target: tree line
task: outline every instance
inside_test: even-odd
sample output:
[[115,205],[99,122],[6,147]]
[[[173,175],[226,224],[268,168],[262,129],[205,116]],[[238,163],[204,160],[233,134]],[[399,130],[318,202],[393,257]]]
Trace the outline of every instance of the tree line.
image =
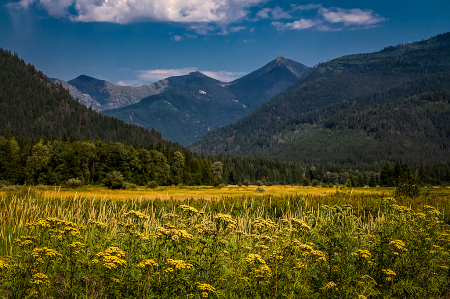
[[[52,185],[65,185],[72,179],[79,180],[82,184],[91,185],[104,184],[113,172],[120,174],[126,182],[138,185],[145,185],[151,181],[159,185],[191,185],[238,184],[321,185],[349,185],[355,187],[368,185],[395,186],[395,180],[410,168],[406,163],[397,163],[392,166],[387,162],[383,164],[378,163],[354,166],[348,165],[303,164],[269,159],[249,157],[236,157],[229,155],[208,156],[192,153],[185,149],[172,148],[161,143],[146,145],[129,145],[119,142],[105,143],[99,140],[93,141],[80,141],[65,134],[61,140],[15,138],[11,136],[0,136],[0,179],[3,183],[35,185],[39,184]],[[417,168],[420,183],[438,185],[450,183],[450,163],[443,164],[423,165]]]

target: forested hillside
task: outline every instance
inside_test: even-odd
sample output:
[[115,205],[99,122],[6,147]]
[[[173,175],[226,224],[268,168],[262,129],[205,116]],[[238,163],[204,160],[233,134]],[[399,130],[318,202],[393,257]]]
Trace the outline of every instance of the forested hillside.
[[178,146],[167,140],[162,138],[161,133],[154,130],[150,130],[134,125],[127,124],[123,121],[101,114],[83,105],[76,100],[60,85],[55,85],[40,71],[31,64],[27,64],[16,55],[0,48],[0,135],[9,135],[25,138],[42,137],[58,139],[62,138],[65,133],[72,138],[80,140],[95,140],[99,138],[105,142],[122,142],[130,144],[138,143],[147,144],[155,144],[159,142],[165,145]]
[[[357,106],[364,106],[389,102],[425,92],[449,90],[448,73],[444,73],[450,69],[450,32],[425,41],[388,48],[376,53],[345,56],[317,66],[286,91],[276,96],[245,117],[233,124],[209,133],[191,146],[192,150],[211,154],[226,153],[241,155],[251,155],[263,157],[286,158],[296,161],[304,161],[302,157],[295,155],[299,150],[295,149],[302,140],[317,131],[327,118],[342,110]],[[335,159],[325,155],[320,158],[321,162],[335,163]],[[385,160],[390,158],[379,153],[378,160]]]

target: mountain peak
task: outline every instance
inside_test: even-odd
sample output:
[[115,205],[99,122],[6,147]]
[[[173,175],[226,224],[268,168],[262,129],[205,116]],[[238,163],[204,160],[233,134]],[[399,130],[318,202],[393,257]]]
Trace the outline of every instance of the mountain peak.
[[283,56],[279,56],[274,60],[277,62],[283,62],[287,60],[289,60],[285,57]]

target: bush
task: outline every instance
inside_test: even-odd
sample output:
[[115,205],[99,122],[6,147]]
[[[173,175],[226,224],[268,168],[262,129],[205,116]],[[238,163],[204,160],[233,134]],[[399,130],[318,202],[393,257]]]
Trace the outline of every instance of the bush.
[[264,185],[268,186],[272,186],[274,185],[270,182],[268,182]]
[[158,187],[159,186],[157,182],[155,181],[148,181],[146,185],[147,188],[154,189]]
[[76,189],[74,188],[79,188],[84,185],[83,184],[82,181],[77,178],[78,179],[72,178],[70,179],[65,183],[66,187]]
[[314,179],[312,182],[312,186],[315,187],[319,185],[319,183],[317,179]]
[[177,186],[177,188],[181,189],[185,187],[184,186],[182,183],[179,183]]
[[6,187],[11,185],[8,181],[4,180],[0,180],[0,188]]
[[254,190],[258,192],[262,192],[266,191],[264,187],[259,186]]
[[36,186],[36,189],[41,190],[47,190],[48,188],[44,185],[40,184]]
[[128,190],[135,190],[137,189],[137,185],[132,183],[131,183],[127,185],[126,188]]
[[249,179],[245,179],[247,180],[244,180],[243,184],[248,187],[250,184],[251,184]]
[[241,181],[240,181],[237,183],[238,187],[242,187],[242,185],[243,185]]
[[124,187],[124,182],[123,175],[118,171],[113,171],[108,173],[103,181],[103,184],[110,189],[120,189]]
[[419,195],[420,191],[419,185],[417,182],[418,174],[417,170],[414,174],[408,171],[396,180],[396,189],[394,192],[396,196],[400,196],[415,197]]
[[308,178],[304,178],[302,181],[302,185],[305,186],[310,186],[311,183],[309,179]]
[[262,180],[257,180],[255,183],[256,186],[261,186],[264,184],[260,181]]
[[219,189],[225,187],[225,184],[221,183],[218,187]]
[[3,191],[16,191],[15,187],[13,186],[5,186],[0,189]]

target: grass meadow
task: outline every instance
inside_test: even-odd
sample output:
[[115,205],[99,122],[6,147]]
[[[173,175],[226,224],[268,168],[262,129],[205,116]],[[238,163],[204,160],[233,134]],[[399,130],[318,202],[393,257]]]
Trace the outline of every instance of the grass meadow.
[[418,198],[393,197],[391,188],[364,188],[346,189],[285,186],[266,186],[264,192],[256,192],[256,186],[243,187],[229,186],[224,188],[200,187],[159,187],[155,190],[145,189],[113,191],[99,188],[77,189],[23,187],[0,192],[0,298],[448,298],[450,294],[450,193],[448,188],[427,188]]

